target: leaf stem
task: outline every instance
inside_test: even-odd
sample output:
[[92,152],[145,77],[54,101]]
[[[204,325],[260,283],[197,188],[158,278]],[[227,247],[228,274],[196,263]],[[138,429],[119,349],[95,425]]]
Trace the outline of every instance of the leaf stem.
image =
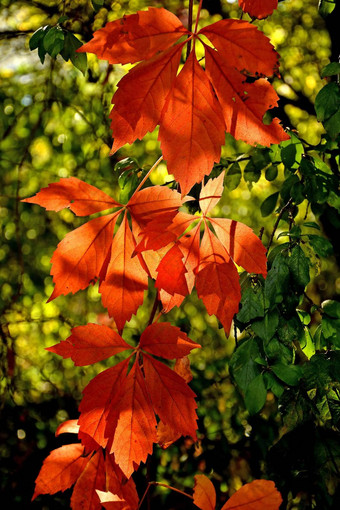
[[156,296],[150,316],[148,323],[148,327],[152,323],[158,308],[160,303],[158,296],[158,292],[157,290]]
[[[189,0],[189,4],[188,21],[188,29],[191,33],[192,32],[193,14],[193,1],[195,0]],[[188,35],[189,39],[187,43],[186,60],[188,59],[191,49],[191,44],[192,36]]]
[[198,10],[196,20],[194,32],[195,34],[197,33],[198,23],[200,15],[200,14],[202,7],[203,0],[200,0],[199,7],[198,5]]
[[273,241],[275,233],[277,229],[279,223],[282,217],[284,212],[291,206],[293,200],[294,199],[290,198],[287,203],[283,206],[279,213],[276,221],[274,225],[273,230],[271,234],[267,248],[267,253]]
[[140,183],[137,188],[134,192],[130,199],[131,200],[134,195],[135,194],[139,191],[151,173],[158,165],[163,159],[163,154],[154,164],[147,173]]
[[139,510],[149,490],[152,485],[161,486],[173,491],[181,494],[193,500],[193,496],[190,495],[180,490],[166,484],[160,482],[152,481],[150,482],[149,482],[145,491],[141,499],[137,508],[137,510]]

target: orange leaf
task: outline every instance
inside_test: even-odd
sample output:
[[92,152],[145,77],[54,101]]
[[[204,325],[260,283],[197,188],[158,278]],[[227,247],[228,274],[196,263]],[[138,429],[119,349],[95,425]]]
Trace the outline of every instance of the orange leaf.
[[262,75],[271,77],[278,67],[278,55],[268,38],[255,26],[246,21],[231,19],[225,19],[204,27],[198,34],[203,34],[208,37],[220,54],[229,70],[235,68],[241,72],[246,72],[257,76]]
[[150,222],[159,220],[163,221],[167,220],[169,225],[171,224],[172,220],[178,212],[178,208],[183,204],[179,193],[164,186],[153,186],[141,190],[134,194],[130,199],[127,205],[127,207],[134,219],[142,226],[144,226]]
[[74,433],[78,434],[79,430],[79,426],[77,422],[77,420],[68,420],[60,424],[56,430],[55,435],[56,437],[63,433]]
[[99,278],[111,247],[114,228],[120,211],[107,216],[103,216],[92,220],[66,235],[65,237],[59,244],[51,259],[52,265],[51,273],[55,284],[55,287],[49,301],[63,294],[73,293],[85,288]]
[[123,64],[128,63],[134,63],[143,60],[147,60],[160,51],[166,50],[188,31],[174,14],[162,8],[159,9],[150,7],[147,11],[140,11],[135,14],[129,15],[115,21],[107,23],[105,27],[95,32],[93,39],[79,48],[77,52],[86,52],[95,53],[98,58],[107,60],[112,64],[119,63]]
[[115,207],[121,207],[121,205],[114,200],[108,195],[97,188],[82,181],[74,177],[69,178],[62,178],[59,182],[49,184],[49,186],[40,190],[35,196],[22,200],[22,202],[37,204],[48,210],[52,210],[57,212],[67,207],[78,216],[84,216]]
[[[160,420],[157,426],[157,440],[158,444],[162,449],[166,449],[178,439],[181,437],[181,434]],[[190,364],[189,359],[186,355],[185,357],[177,359],[174,367],[174,371],[179,375],[188,383],[192,380],[193,377],[190,368]]]
[[211,481],[204,475],[195,475],[195,483],[193,497],[193,501],[196,506],[202,510],[215,510],[216,500],[216,494],[215,489]]
[[258,273],[266,277],[267,272],[266,265],[266,249],[260,240],[249,227],[242,223],[233,220],[221,218],[209,218],[218,237],[232,259],[240,266],[250,273]]
[[106,431],[108,415],[112,406],[116,401],[120,386],[125,380],[128,364],[128,360],[125,360],[99,374],[87,385],[83,391],[83,398],[79,406],[80,416],[78,422],[81,432],[89,435],[100,445],[105,448],[107,446],[109,439],[112,439],[114,431],[114,422],[110,424],[113,431]]
[[147,355],[143,356],[146,385],[156,413],[165,424],[167,424],[177,432],[184,436],[189,435],[196,441],[197,417],[195,410],[197,407],[195,400],[195,394],[179,375],[162,363],[154,359]]
[[265,79],[260,79],[251,84],[244,83],[244,77],[237,71],[225,65],[225,60],[220,57],[219,53],[207,47],[206,50],[206,71],[209,77],[212,82],[222,109],[228,132],[232,134],[236,140],[240,139],[250,144],[254,144],[259,143],[265,146],[278,143],[289,138],[288,134],[281,127],[277,118],[272,121],[269,125],[263,123],[263,117],[267,110],[276,106],[279,98],[270,83]]
[[126,321],[130,319],[137,309],[143,302],[144,292],[148,287],[148,280],[147,275],[141,267],[138,258],[131,258],[136,245],[125,214],[122,222],[113,240],[111,250],[111,257],[107,269],[105,280],[101,282],[99,289],[102,295],[102,301],[104,306],[108,309],[109,315],[113,316],[119,332],[123,330]]
[[54,494],[59,491],[64,491],[73,485],[78,478],[88,462],[89,458],[83,457],[84,447],[80,444],[69,444],[53,450],[45,460],[36,481],[35,491],[32,500],[34,500],[39,494]]
[[106,469],[107,489],[117,495],[128,503],[129,507],[128,508],[132,510],[136,509],[138,505],[139,499],[135,484],[132,478],[127,479],[126,477],[114,460],[114,455],[109,455],[106,451],[105,464]]
[[183,260],[183,255],[178,245],[175,243],[162,259],[156,270],[158,274],[155,284],[156,288],[165,290],[168,293],[172,295],[177,294],[184,296],[188,294],[188,287],[186,277],[186,269]]
[[140,63],[121,79],[118,85],[118,89],[113,98],[115,105],[110,113],[112,134],[114,141],[111,153],[115,152],[123,145],[127,143],[131,144],[137,139],[142,139],[147,132],[152,132],[159,122],[162,111],[175,80],[183,46],[184,42],[154,57],[149,61]]
[[[140,462],[145,462],[148,454],[152,453],[153,443],[157,441],[156,430],[156,421],[149,395],[139,366],[136,362],[128,375],[120,401],[116,403],[115,408],[112,412],[114,417],[118,416],[118,420],[110,453],[114,453],[115,460],[127,478],[129,478]],[[109,415],[109,421],[112,419]]]
[[101,505],[107,510],[126,510],[130,508],[131,508],[124,499],[122,499],[118,496],[109,491],[104,491],[96,490],[96,492],[99,498]]
[[72,329],[71,334],[66,340],[46,349],[60,355],[64,358],[71,358],[74,362],[76,366],[82,366],[92,364],[96,362],[101,361],[118,353],[132,348],[118,334],[109,327],[90,323],[84,326],[79,326]]
[[213,179],[209,179],[207,183],[202,187],[201,192],[199,197],[200,207],[203,214],[207,215],[219,201],[222,195],[224,187],[223,184],[224,176],[225,172],[223,171],[217,178]]
[[245,508],[248,510],[279,510],[279,507],[282,501],[282,498],[273,481],[263,480],[254,480],[254,481],[241,487],[236,493],[235,492],[222,508],[221,510],[244,510]]
[[90,459],[78,479],[74,487],[71,499],[71,506],[72,510],[101,510],[101,506],[99,498],[95,490],[105,490],[106,476],[105,478],[104,457],[100,448]]
[[192,52],[176,80],[166,108],[162,114],[159,138],[164,158],[167,162],[169,171],[181,185],[182,195],[186,195],[194,184],[201,181],[210,171],[214,163],[220,160],[221,147],[224,143],[224,137],[225,126],[220,107],[216,99],[209,80],[198,62],[194,53]]
[[248,13],[251,17],[255,17],[259,19],[262,19],[272,14],[276,8],[277,10],[278,0],[238,0],[239,5],[244,12]]
[[181,358],[188,355],[192,349],[202,347],[188,338],[186,334],[182,332],[179,328],[171,325],[171,323],[163,322],[161,323],[154,323],[147,327],[142,334],[140,340],[140,348],[143,349],[156,356],[170,359]]

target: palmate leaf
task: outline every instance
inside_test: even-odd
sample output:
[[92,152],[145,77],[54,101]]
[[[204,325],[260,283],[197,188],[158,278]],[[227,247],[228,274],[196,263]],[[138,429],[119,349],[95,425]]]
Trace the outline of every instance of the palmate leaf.
[[[166,441],[175,440],[182,435],[196,438],[197,419],[196,412],[195,393],[188,387],[188,367],[178,363],[175,371],[153,358],[150,354],[170,359],[180,359],[189,354],[192,349],[200,346],[189,339],[186,334],[168,323],[156,323],[147,327],[141,336],[139,345],[127,359],[100,373],[85,387],[79,408],[80,416],[78,421],[79,432],[73,422],[64,431],[78,431],[78,435],[88,452],[101,446],[114,454],[115,461],[128,478],[141,462],[152,452],[153,444],[158,441],[156,427],[156,414],[169,429],[164,436]],[[78,364],[87,364],[90,360],[99,361],[119,352],[134,349],[116,333],[106,326],[89,324],[74,328],[70,337],[49,349],[65,358],[71,357]],[[127,372],[133,353],[137,354],[131,369]]]
[[[122,510],[136,510],[138,503],[138,497],[135,485],[132,479],[127,480],[123,473],[114,461],[114,457],[106,452],[104,457],[102,449],[86,454],[83,444],[76,443],[63,446],[51,452],[44,462],[36,481],[35,491],[32,500],[41,494],[53,494],[67,489],[74,485],[71,501],[71,510],[98,510],[102,508],[98,492],[109,490],[126,502]],[[65,425],[64,432],[70,432]]]
[[[253,482],[246,484],[233,494],[223,506],[221,510],[241,510],[245,509],[250,510],[278,510],[282,501],[281,495],[276,488],[273,481],[263,480],[254,480]],[[193,498],[195,505],[202,510],[214,510],[216,503],[216,495],[214,487],[211,481],[204,475],[196,475]]]
[[[142,255],[133,256],[142,229],[150,222],[157,220],[165,229],[171,222],[182,202],[179,193],[166,187],[156,186],[140,190],[133,195],[125,206],[117,202],[104,192],[78,179],[72,177],[63,179],[44,188],[33,197],[23,200],[26,202],[40,205],[48,210],[59,211],[67,206],[77,215],[83,216],[113,208],[119,208],[118,211],[91,220],[68,234],[59,244],[51,259],[52,265],[51,272],[55,286],[49,300],[84,289],[98,280],[103,303],[107,308],[110,315],[114,317],[119,332],[121,332],[125,324],[137,310],[138,306],[143,302],[144,291],[148,285],[148,276],[154,277],[156,268],[160,262],[160,256],[154,252]],[[122,215],[123,219],[115,235],[114,232],[116,224]],[[131,217],[132,231],[128,222],[127,211]]]
[[[169,311],[175,306],[180,306],[186,295],[196,286],[198,297],[202,299],[209,314],[217,316],[228,335],[234,314],[238,311],[241,294],[238,272],[235,263],[251,273],[262,274],[265,278],[267,274],[266,263],[266,249],[260,240],[249,227],[239,222],[222,218],[213,218],[208,215],[221,197],[223,190],[224,171],[218,178],[210,180],[203,186],[200,194],[199,201],[203,215],[196,224],[199,217],[180,212],[175,216],[171,224],[166,230],[169,235],[163,232],[154,243],[152,236],[156,226],[152,222],[145,227],[140,243],[136,246],[136,251],[140,252],[164,245],[169,248],[157,270],[156,286],[159,290],[159,295],[165,310]],[[200,240],[200,229],[204,224],[204,234]],[[187,231],[192,224],[192,229]]]
[[[169,171],[181,185],[182,195],[187,194],[193,185],[210,172],[214,163],[220,160],[221,147],[224,143],[225,131],[248,143],[268,146],[289,138],[276,118],[270,125],[265,125],[262,119],[267,110],[277,105],[278,97],[270,84],[262,77],[275,75],[278,68],[278,55],[265,35],[248,22],[237,20],[222,20],[193,33],[189,32],[174,15],[163,9],[151,8],[109,23],[94,34],[94,38],[80,48],[79,52],[91,52],[111,63],[138,63],[118,84],[118,89],[112,100],[114,106],[110,114],[114,141],[112,151],[113,153],[125,144],[141,138],[160,124],[159,140]],[[182,41],[183,35],[189,35],[193,40],[192,49],[181,71],[177,74],[183,47],[186,47],[186,40]],[[195,44],[198,38],[205,47],[206,71],[198,63],[195,52]],[[210,48],[200,36],[206,36],[215,48]],[[244,83],[248,75],[252,76],[254,83]],[[256,8],[261,11],[259,17],[265,12],[258,1]]]

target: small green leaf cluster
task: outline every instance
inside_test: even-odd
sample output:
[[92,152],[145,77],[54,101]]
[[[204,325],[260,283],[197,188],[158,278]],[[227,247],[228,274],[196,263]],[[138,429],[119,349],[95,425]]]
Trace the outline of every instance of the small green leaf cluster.
[[58,20],[57,26],[46,25],[35,31],[29,41],[29,47],[31,51],[38,49],[38,53],[41,63],[44,63],[46,54],[49,54],[54,59],[59,53],[65,61],[71,60],[73,65],[84,74],[85,74],[87,67],[87,57],[86,53],[77,53],[76,50],[83,45],[76,36],[71,32],[62,27],[61,24],[68,19],[65,15]]

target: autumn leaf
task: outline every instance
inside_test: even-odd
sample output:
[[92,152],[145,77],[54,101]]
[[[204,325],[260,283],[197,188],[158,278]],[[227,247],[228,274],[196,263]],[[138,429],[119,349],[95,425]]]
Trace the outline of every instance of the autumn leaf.
[[215,510],[216,500],[216,494],[215,489],[211,481],[204,475],[195,475],[195,481],[193,497],[193,501],[196,506],[202,510]]
[[[263,480],[256,480],[245,485],[232,495],[222,508],[221,510],[241,510],[245,509],[250,510],[278,510],[282,500],[281,494],[277,490],[273,481]],[[214,487],[211,481],[204,475],[195,475],[195,482],[193,499],[195,505],[202,510],[214,510],[216,503],[216,495]]]
[[254,480],[254,481],[241,487],[236,493],[234,493],[222,508],[221,510],[243,510],[245,507],[248,510],[263,510],[264,508],[267,510],[278,510],[282,501],[282,498],[273,481],[263,480]]
[[72,486],[76,481],[85,467],[89,459],[83,456],[84,447],[80,444],[69,444],[52,451],[45,460],[36,481],[35,491],[32,500],[34,500],[39,494],[54,494],[59,491],[64,491]]
[[[270,77],[278,71],[278,55],[266,36],[247,21],[228,19],[206,26],[199,31],[189,32],[174,15],[163,9],[151,8],[109,23],[94,33],[93,39],[78,50],[91,52],[111,63],[139,63],[121,79],[112,100],[114,105],[110,114],[113,139],[112,153],[127,143],[132,143],[160,124],[159,139],[168,170],[180,184],[182,195],[186,195],[194,184],[210,173],[214,162],[219,161],[226,131],[249,144],[271,145],[289,138],[276,118],[268,125],[263,123],[263,116],[267,110],[277,105],[278,97],[270,84],[263,77]],[[181,71],[177,74],[182,52],[188,40],[180,41],[186,35],[193,39],[190,53]],[[203,44],[205,51],[205,70],[200,66],[195,51],[197,39]],[[268,8],[269,0],[265,2],[255,2],[260,17]],[[209,47],[201,36],[207,37],[214,48]],[[247,76],[251,76],[254,83],[246,83]]]
[[53,494],[67,489],[74,485],[71,501],[71,510],[101,510],[101,503],[97,491],[102,492],[106,490],[114,491],[117,496],[125,501],[125,506],[120,510],[136,510],[138,503],[138,497],[133,479],[128,481],[115,462],[113,456],[106,454],[104,459],[103,451],[100,449],[85,456],[84,446],[80,444],[69,444],[52,451],[45,460],[36,481],[36,487],[32,500],[41,494]]
[[94,324],[88,324],[85,326],[80,326],[76,327],[71,330],[71,336],[57,344],[45,350],[61,355],[64,359],[70,357],[76,366],[82,366],[92,364],[96,362],[104,360],[118,353],[131,348],[118,334],[110,328],[106,326]]
[[277,9],[278,4],[278,0],[238,0],[239,5],[243,11],[247,13],[251,16],[259,19],[263,19],[272,14],[275,9]]
[[[171,224],[166,230],[170,233],[168,237],[164,232],[155,245],[158,249],[163,243],[168,246],[168,250],[157,269],[156,286],[159,290],[159,296],[166,312],[175,306],[180,306],[185,296],[195,287],[209,314],[214,315],[220,320],[228,335],[234,314],[238,312],[241,295],[238,272],[235,264],[242,267],[250,273],[262,274],[266,278],[266,248],[250,228],[239,222],[222,218],[214,218],[209,215],[222,196],[224,171],[217,178],[208,180],[202,187],[199,199],[202,213],[201,217],[190,215],[180,212],[175,216]],[[142,251],[153,247],[152,236],[154,225],[150,223],[150,233],[148,224],[144,230],[142,239],[136,249]],[[202,225],[205,229],[201,240],[200,232]]]
[[[132,473],[141,462],[145,462],[147,455],[152,452],[153,443],[157,442],[156,415],[166,424],[172,428],[177,437],[189,435],[195,439],[197,424],[195,394],[186,383],[190,380],[190,370],[187,365],[178,362],[173,370],[155,359],[150,354],[169,359],[181,359],[189,354],[192,349],[200,346],[191,340],[178,328],[166,323],[155,323],[148,326],[142,334],[138,346],[127,359],[105,370],[90,381],[83,391],[83,398],[79,406],[80,416],[77,424],[73,422],[66,422],[57,432],[77,432],[87,452],[103,447],[115,455],[115,460],[126,477],[130,477]],[[71,357],[76,364],[84,364],[91,360],[95,362],[133,347],[126,343],[117,333],[104,325],[87,324],[73,329],[70,337],[49,349],[66,358]],[[129,373],[128,368],[133,354],[135,358]]]
[[[182,202],[179,193],[163,186],[155,186],[137,191],[125,206],[115,201],[110,197],[96,188],[74,178],[65,178],[56,183],[50,184],[48,188],[44,188],[33,197],[23,200],[26,202],[38,204],[49,210],[60,210],[68,206],[78,215],[90,214],[110,208],[120,207],[118,211],[91,220],[68,234],[59,244],[51,259],[52,265],[51,272],[55,286],[49,301],[63,294],[74,293],[85,288],[99,280],[103,304],[107,307],[109,315],[113,317],[120,333],[125,324],[137,310],[139,305],[143,302],[144,292],[148,286],[148,277],[156,277],[155,270],[161,260],[156,253],[134,255],[141,230],[149,224],[158,220],[165,228],[170,224]],[[116,223],[122,217],[121,222],[115,234]],[[129,223],[127,214],[131,217],[132,230]],[[63,344],[61,348],[67,349],[67,344]]]

